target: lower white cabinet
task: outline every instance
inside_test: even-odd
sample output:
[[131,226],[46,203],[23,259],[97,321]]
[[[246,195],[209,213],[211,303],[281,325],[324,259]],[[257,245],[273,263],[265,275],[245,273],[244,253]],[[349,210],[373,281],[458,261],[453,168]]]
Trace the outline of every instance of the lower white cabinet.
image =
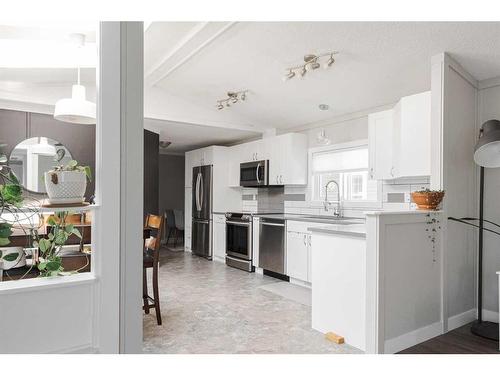
[[213,214],[213,260],[225,262],[226,235],[226,231],[225,214]]
[[301,232],[287,231],[287,275],[292,278],[304,281],[310,281],[309,262],[310,264],[310,248],[309,244],[310,238],[310,234]]
[[291,220],[287,220],[287,233],[286,246],[287,250],[286,265],[286,274],[292,279],[302,281],[308,283],[312,283],[311,238],[311,233],[308,228],[320,226],[324,226],[324,223],[308,222],[304,222]]

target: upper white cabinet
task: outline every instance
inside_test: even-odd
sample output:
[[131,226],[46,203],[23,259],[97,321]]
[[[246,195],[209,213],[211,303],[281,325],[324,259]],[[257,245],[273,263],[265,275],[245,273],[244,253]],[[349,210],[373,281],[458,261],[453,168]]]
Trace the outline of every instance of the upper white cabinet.
[[431,128],[431,92],[426,92],[402,98],[394,108],[394,123],[393,144],[394,174],[399,177],[418,176],[425,176],[430,175],[431,155],[431,144],[430,140]]
[[369,178],[377,180],[390,179],[394,178],[394,167],[392,154],[393,144],[393,126],[394,122],[393,117],[393,110],[388,110],[370,114],[368,117],[369,151]]
[[306,135],[297,133],[289,133],[278,136],[263,139],[269,162],[269,185],[307,185],[307,153],[308,141]]
[[417,176],[430,176],[430,130],[431,126],[430,113],[431,98],[430,91],[410,96],[403,97],[392,110],[373,113],[368,116],[369,150],[369,178],[378,180]]

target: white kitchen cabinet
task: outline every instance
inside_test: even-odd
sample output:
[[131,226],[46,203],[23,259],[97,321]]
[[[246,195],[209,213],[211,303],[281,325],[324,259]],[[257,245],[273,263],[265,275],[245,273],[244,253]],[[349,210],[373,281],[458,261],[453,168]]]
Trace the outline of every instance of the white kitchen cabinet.
[[228,187],[240,187],[240,163],[244,160],[245,150],[245,144],[239,144],[241,145],[236,145],[228,148],[228,153],[227,157],[228,161]]
[[393,146],[392,148],[394,168],[393,173],[395,177],[426,176],[430,176],[431,154],[431,142],[430,138],[431,134],[431,93],[429,91],[405,97],[403,97],[394,108]]
[[191,238],[192,216],[192,187],[185,187],[184,217],[184,223],[185,233],[184,231],[185,239],[185,250],[191,250]]
[[193,152],[186,152],[185,155],[185,187],[192,187],[192,170],[194,158],[194,156]]
[[303,134],[293,133],[288,133],[276,137],[264,138],[264,144],[269,160],[269,185],[307,185],[307,147],[308,143],[307,136]]
[[217,261],[225,262],[226,232],[226,222],[224,214],[214,214],[213,217],[213,259]]
[[379,180],[394,179],[393,146],[393,132],[394,122],[393,115],[394,111],[392,109],[371,114],[368,117],[369,161],[369,179]]
[[240,162],[249,162],[254,161],[263,160],[267,159],[263,140],[258,140],[256,141],[248,142],[240,145]]
[[253,266],[257,269],[259,266],[258,262],[259,258],[259,229],[260,221],[259,217],[253,217],[252,224],[252,262]]
[[310,251],[309,242],[309,234],[300,232],[288,231],[287,234],[287,275],[292,278],[304,281],[309,281],[309,255]]
[[287,268],[286,275],[293,279],[291,282],[298,280],[303,282],[312,283],[311,244],[311,231],[307,228],[322,226],[326,225],[324,223],[306,222],[287,220],[287,239],[286,243],[287,257]]

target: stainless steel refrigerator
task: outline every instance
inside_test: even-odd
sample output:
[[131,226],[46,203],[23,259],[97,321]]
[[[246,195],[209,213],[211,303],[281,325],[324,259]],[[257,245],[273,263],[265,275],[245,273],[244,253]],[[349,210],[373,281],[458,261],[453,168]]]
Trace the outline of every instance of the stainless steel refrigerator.
[[192,194],[192,252],[197,255],[210,259],[212,258],[212,166],[207,166],[193,167]]

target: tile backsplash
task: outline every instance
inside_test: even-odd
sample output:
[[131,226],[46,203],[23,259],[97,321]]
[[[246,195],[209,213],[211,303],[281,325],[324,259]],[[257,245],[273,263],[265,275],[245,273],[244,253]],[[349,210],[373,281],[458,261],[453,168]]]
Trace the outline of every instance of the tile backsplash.
[[[319,215],[332,216],[332,210],[325,211],[322,203],[318,202],[312,202],[308,200],[308,188],[304,186],[297,187],[293,186],[286,186],[284,187],[260,188],[243,188],[242,193],[242,211],[254,213],[257,212],[283,212],[293,214]],[[422,189],[429,188],[430,184],[429,177],[413,177],[388,180],[381,182],[382,194],[382,201],[380,207],[364,207],[348,208],[344,207],[343,212],[344,216],[355,217],[362,217],[364,211],[383,210],[408,210],[416,208],[415,204],[411,202],[411,192]]]

